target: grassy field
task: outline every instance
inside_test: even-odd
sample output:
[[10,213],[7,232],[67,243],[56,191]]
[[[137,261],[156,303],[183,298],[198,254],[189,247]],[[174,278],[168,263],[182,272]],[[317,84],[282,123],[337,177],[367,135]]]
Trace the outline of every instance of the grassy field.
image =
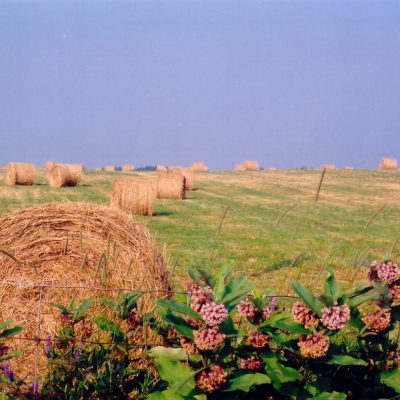
[[[321,280],[321,274],[327,265],[334,265],[340,280],[345,284],[350,283],[356,271],[355,281],[364,277],[363,269],[358,270],[357,265],[392,252],[395,259],[400,252],[400,243],[396,243],[400,235],[400,172],[360,171],[327,171],[323,182],[318,202],[314,201],[321,174],[319,170],[284,170],[235,173],[198,173],[195,177],[195,190],[188,193],[188,199],[184,201],[157,200],[154,217],[138,217],[152,232],[161,248],[165,247],[175,284],[185,281],[187,267],[205,264],[217,266],[223,263],[232,263],[237,273],[250,275],[259,288],[273,287],[279,294],[288,292],[290,278],[298,278],[311,286],[317,286]],[[83,178],[83,186],[76,188],[50,188],[46,183],[45,173],[41,172],[38,185],[30,187],[7,187],[4,182],[5,170],[0,170],[0,215],[22,207],[58,201],[87,201],[108,204],[112,178],[123,173],[86,171]],[[129,175],[155,179],[155,173],[138,173]],[[221,221],[227,209],[227,213],[220,230]]]

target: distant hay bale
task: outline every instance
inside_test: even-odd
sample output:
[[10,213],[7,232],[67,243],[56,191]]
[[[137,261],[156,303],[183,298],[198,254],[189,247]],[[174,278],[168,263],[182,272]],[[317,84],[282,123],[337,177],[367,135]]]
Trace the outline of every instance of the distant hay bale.
[[270,171],[277,171],[277,168],[275,167],[271,167],[267,169]]
[[93,170],[97,171],[101,171],[104,169],[101,167],[97,167]]
[[156,195],[155,191],[155,187],[153,183],[140,181],[130,178],[120,178],[113,181],[110,206],[113,208],[117,208],[131,214],[149,215],[153,215],[154,204]]
[[69,168],[75,173],[83,173],[85,169],[85,166],[82,164],[58,164],[58,163],[55,165],[61,165],[65,166]]
[[354,170],[354,167],[350,166],[346,166],[342,169],[347,170]]
[[66,164],[67,165],[61,164],[57,164],[48,172],[49,184],[52,187],[72,187],[79,186],[81,181],[81,173],[82,173],[80,169],[76,167],[75,168],[70,165]]
[[44,170],[48,172],[50,171],[52,167],[54,167],[55,164],[57,164],[53,161],[47,161],[44,166]]
[[171,167],[169,169],[168,167],[168,172],[176,174],[180,174],[184,176],[185,180],[185,190],[193,190],[194,178],[194,174],[192,169],[191,168]]
[[116,167],[111,165],[106,166],[104,167],[104,171],[109,171],[107,172],[114,171],[116,170]]
[[159,174],[157,178],[157,199],[185,199],[185,178],[182,174],[174,173],[167,173],[165,174]]
[[7,165],[6,183],[9,185],[33,185],[37,174],[37,169],[35,165],[30,163],[16,163],[12,162]]
[[336,166],[332,164],[325,164],[321,166],[321,169],[331,170],[335,170],[336,168]]
[[244,162],[243,165],[246,171],[255,171],[259,170],[259,163],[256,161],[250,160],[248,160]]
[[157,165],[156,167],[156,171],[159,172],[166,172],[167,170],[167,168],[165,166],[161,165]]
[[133,172],[134,170],[134,166],[126,164],[124,164],[123,166],[122,164],[121,170],[124,172]]
[[[142,312],[148,312],[152,310],[157,299],[166,295],[165,291],[169,290],[168,277],[166,265],[147,229],[125,213],[102,205],[70,202],[72,203],[55,203],[26,209],[22,209],[0,218],[0,270],[0,298],[2,306],[0,310],[0,320],[15,320],[27,327],[18,337],[25,338],[54,336],[60,327],[60,320],[54,304],[68,305],[72,300],[78,303],[89,297],[107,297],[113,301],[122,291],[113,289],[122,288],[130,290],[150,291],[139,300],[139,307]],[[23,342],[16,340],[10,343],[12,349],[27,346],[23,355],[12,360],[13,367],[22,376],[26,374],[32,377],[34,369],[36,343],[29,341]],[[39,374],[43,373],[47,359],[44,353],[44,341],[38,343],[39,357]],[[99,303],[94,303],[93,310],[98,313],[104,309]],[[37,331],[38,307],[40,307],[40,325]],[[104,291],[94,291],[91,287],[107,289]],[[51,289],[47,285],[60,287]],[[65,285],[72,289],[64,289]]]
[[246,170],[244,165],[242,164],[236,164],[234,168],[234,171],[238,172],[242,172]]
[[382,158],[380,162],[380,170],[397,170],[398,166],[398,164],[397,159]]
[[208,172],[208,168],[205,164],[204,162],[193,162],[191,166],[191,169],[195,172]]

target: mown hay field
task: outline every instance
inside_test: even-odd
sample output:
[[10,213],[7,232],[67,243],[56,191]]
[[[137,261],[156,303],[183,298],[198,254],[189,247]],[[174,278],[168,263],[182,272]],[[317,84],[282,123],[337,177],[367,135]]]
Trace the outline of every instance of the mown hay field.
[[[342,284],[347,285],[353,279],[357,281],[365,277],[365,270],[357,266],[375,258],[379,259],[391,252],[395,260],[400,253],[400,171],[386,171],[335,170],[326,172],[318,200],[314,201],[321,174],[320,170],[280,170],[270,171],[207,173],[195,173],[194,190],[187,192],[187,200],[157,199],[153,217],[136,217],[146,225],[154,236],[161,250],[166,250],[173,283],[178,286],[186,281],[186,270],[188,266],[232,264],[237,274],[248,274],[260,289],[273,288],[280,294],[288,293],[291,278],[298,279],[312,287],[320,285],[326,265],[333,265]],[[38,184],[31,186],[7,186],[5,182],[5,169],[0,169],[0,215],[18,208],[58,201],[86,201],[104,204],[109,204],[113,178],[121,176],[138,177],[155,181],[156,173],[149,172],[125,174],[121,172],[85,171],[82,176],[81,186],[69,188],[54,188],[47,185],[45,172],[41,170],[37,180]]]

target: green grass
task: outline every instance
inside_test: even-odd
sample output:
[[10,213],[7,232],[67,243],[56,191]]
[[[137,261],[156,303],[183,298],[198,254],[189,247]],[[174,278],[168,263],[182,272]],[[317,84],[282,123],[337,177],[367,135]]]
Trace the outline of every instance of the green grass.
[[[325,176],[318,203],[314,202],[321,172],[316,170],[288,170],[233,173],[212,173],[196,174],[195,190],[188,193],[188,199],[184,201],[157,200],[154,217],[139,217],[154,235],[160,247],[165,247],[169,256],[169,264],[174,272],[176,282],[184,282],[187,267],[205,264],[215,266],[225,263],[231,263],[237,273],[250,275],[260,288],[274,286],[279,292],[287,292],[290,278],[298,277],[312,286],[319,283],[320,272],[328,264],[335,265],[340,280],[345,284],[353,274],[356,256],[369,249],[365,255],[366,259],[380,258],[391,250],[400,234],[400,172],[360,171],[328,171]],[[39,184],[31,187],[7,187],[4,183],[4,170],[0,174],[0,215],[18,208],[62,200],[108,203],[112,177],[122,173],[86,172],[83,179],[83,186],[76,188],[51,188],[47,186],[44,174],[40,175]],[[384,204],[386,206],[365,229],[365,224]],[[228,206],[228,212],[219,233],[217,229]],[[394,249],[394,258],[399,254],[400,242]],[[154,173],[140,173],[154,180]],[[277,220],[290,208],[277,226]],[[300,255],[302,255],[293,268],[292,263]]]

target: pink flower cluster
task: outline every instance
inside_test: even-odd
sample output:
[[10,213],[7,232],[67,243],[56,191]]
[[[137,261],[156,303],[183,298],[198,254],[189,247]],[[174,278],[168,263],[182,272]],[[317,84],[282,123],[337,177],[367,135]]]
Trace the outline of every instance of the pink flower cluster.
[[393,284],[389,289],[393,300],[399,300],[400,298],[400,285],[396,284]]
[[239,359],[238,362],[239,368],[247,370],[255,371],[259,371],[263,368],[264,364],[262,360],[258,357],[254,356],[252,356],[246,359]]
[[189,285],[189,294],[191,298],[191,305],[193,309],[197,312],[200,312],[202,307],[207,303],[211,301],[211,297],[212,289],[208,287],[203,288],[198,285],[194,283]]
[[335,305],[329,308],[328,307],[322,308],[322,312],[321,321],[324,326],[331,330],[335,330],[344,328],[347,324],[350,318],[350,309],[347,304],[340,305],[342,306]]
[[228,314],[227,310],[223,304],[217,304],[214,302],[208,302],[203,305],[200,310],[200,314],[207,325],[212,327],[220,325],[226,318]]
[[251,320],[257,319],[256,318],[259,311],[258,309],[249,299],[245,298],[239,303],[237,307],[239,314],[243,317],[248,318]]
[[397,280],[400,276],[400,272],[399,267],[395,264],[391,262],[384,263],[380,263],[374,260],[371,265],[369,270],[368,277],[371,281],[383,281],[389,284]]
[[318,318],[311,309],[301,302],[296,301],[293,306],[292,309],[292,315],[294,320],[302,325],[307,328],[314,326],[318,323]]
[[300,350],[301,355],[306,358],[316,359],[324,356],[327,352],[329,348],[330,340],[329,342],[329,337],[326,336],[325,337],[322,332],[319,333],[305,336],[305,335],[301,336],[298,343]]
[[193,332],[195,345],[201,350],[217,350],[221,346],[225,339],[226,335],[220,332],[218,328],[214,327],[212,328],[206,328],[202,330],[198,330]]
[[248,343],[255,348],[261,349],[266,347],[269,343],[270,342],[270,338],[266,335],[261,333],[256,332],[251,334],[250,334],[247,339]]
[[267,306],[262,309],[259,308],[247,298],[246,298],[241,301],[237,307],[239,314],[243,317],[247,318],[253,322],[258,320],[267,319],[272,315],[275,310],[276,306],[276,298],[272,298],[270,305]]
[[221,388],[221,387],[225,382],[227,378],[227,374],[222,367],[216,365],[212,365],[209,369],[201,372],[198,376],[196,380],[196,385],[197,383],[198,388],[205,392],[211,393]]
[[389,328],[391,322],[391,318],[390,309],[385,309],[380,308],[370,313],[366,314],[362,317],[362,321],[368,326],[368,329],[374,332],[383,332]]

